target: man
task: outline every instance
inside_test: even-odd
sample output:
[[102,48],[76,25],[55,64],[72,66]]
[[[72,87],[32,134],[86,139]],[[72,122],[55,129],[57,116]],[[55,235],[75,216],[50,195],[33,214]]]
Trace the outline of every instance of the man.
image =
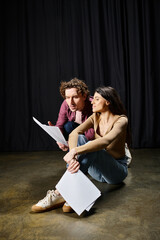
[[[83,81],[76,78],[74,78],[68,82],[61,82],[60,88],[60,92],[64,100],[60,108],[60,109],[57,122],[56,121],[56,126],[59,127],[63,134],[67,141],[69,135],[72,131],[74,129],[80,124],[86,120],[92,113],[92,104],[91,106],[92,97],[89,96],[89,91],[87,86]],[[57,190],[53,190],[51,191],[49,190],[45,198],[41,200],[36,204],[32,206],[32,211],[35,212],[43,212],[64,205],[65,201],[61,195],[59,194]],[[84,134],[88,140],[92,140],[94,137],[94,129],[90,127]],[[57,141],[58,147],[64,151],[68,151],[68,146],[65,145],[58,142]],[[68,207],[64,206],[63,211],[66,212],[68,211]],[[49,120],[48,124],[51,126],[53,125]]]
[[[86,120],[92,113],[92,107],[91,105],[92,97],[89,96],[89,91],[87,86],[83,81],[76,78],[74,78],[68,82],[61,82],[60,89],[61,96],[65,99],[62,104],[60,108],[60,109],[57,122],[56,121],[56,126],[59,127],[63,134],[67,141],[69,135],[72,131],[74,129],[80,124]],[[94,131],[92,128],[85,132],[85,135],[88,140],[92,140],[94,137]],[[63,151],[67,151],[68,147],[61,143],[57,142],[59,148],[63,150]],[[48,124],[52,127],[52,123],[49,120]]]

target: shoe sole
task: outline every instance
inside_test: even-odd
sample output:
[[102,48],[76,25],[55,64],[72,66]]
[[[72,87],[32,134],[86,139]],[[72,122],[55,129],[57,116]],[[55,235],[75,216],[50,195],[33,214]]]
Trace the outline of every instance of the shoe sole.
[[75,211],[69,206],[67,206],[63,205],[62,209],[64,213],[73,213]]
[[48,211],[59,208],[63,206],[64,202],[60,203],[59,203],[51,207],[45,208],[41,208],[35,205],[31,207],[33,208],[31,208],[32,212],[34,212],[39,213]]

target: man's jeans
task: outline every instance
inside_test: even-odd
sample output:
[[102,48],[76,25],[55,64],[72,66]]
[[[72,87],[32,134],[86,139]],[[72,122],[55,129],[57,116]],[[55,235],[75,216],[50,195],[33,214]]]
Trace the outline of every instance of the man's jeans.
[[[95,179],[100,182],[106,182],[109,184],[118,184],[122,182],[127,176],[128,172],[127,162],[127,158],[125,157],[121,159],[115,159],[105,150],[102,150],[93,152],[90,153],[82,154],[78,156],[78,160],[80,163],[80,169],[83,173],[87,173]],[[87,144],[88,140],[87,139],[84,135],[79,135],[78,142],[78,146],[82,145]]]
[[64,126],[64,136],[67,141],[68,139],[68,137],[71,132],[77,127],[79,126],[79,124],[75,122],[71,121],[68,121]]

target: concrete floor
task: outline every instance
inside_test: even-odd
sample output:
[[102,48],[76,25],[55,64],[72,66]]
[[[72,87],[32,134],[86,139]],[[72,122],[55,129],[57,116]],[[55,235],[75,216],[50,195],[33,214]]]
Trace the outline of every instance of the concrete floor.
[[36,214],[30,212],[31,206],[46,195],[46,190],[53,189],[56,184],[65,170],[65,165],[62,159],[64,153],[60,151],[21,153],[0,153],[0,240],[66,240],[74,240],[78,239],[83,240],[97,240],[101,239],[114,240],[160,240],[160,158],[160,149],[141,149],[132,151],[133,159],[132,164],[127,178],[123,185],[110,185],[93,181],[97,187],[101,190],[102,195],[97,201],[89,213],[83,213],[80,217],[76,213],[64,214],[61,209],[58,209],[43,213]]

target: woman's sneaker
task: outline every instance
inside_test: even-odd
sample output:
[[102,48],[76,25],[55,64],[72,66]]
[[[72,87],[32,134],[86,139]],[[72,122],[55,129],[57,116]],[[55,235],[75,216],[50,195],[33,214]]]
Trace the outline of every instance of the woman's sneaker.
[[59,194],[59,195],[55,193],[54,189],[53,191],[49,190],[48,192],[47,190],[47,194],[46,197],[45,197],[36,204],[32,206],[31,210],[34,212],[42,212],[57,208],[62,207],[65,201],[63,197]]
[[69,213],[74,212],[74,211],[69,205],[66,201],[62,208],[63,212]]

